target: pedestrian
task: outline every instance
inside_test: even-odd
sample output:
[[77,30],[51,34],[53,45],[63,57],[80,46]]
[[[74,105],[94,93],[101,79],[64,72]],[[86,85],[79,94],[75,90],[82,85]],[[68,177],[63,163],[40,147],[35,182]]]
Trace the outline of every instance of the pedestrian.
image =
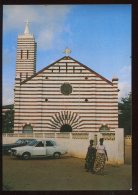
[[94,165],[94,172],[97,174],[103,175],[103,173],[106,159],[108,162],[108,158],[106,149],[104,143],[103,145],[104,139],[102,138],[101,137],[99,141],[101,142],[96,146],[96,157]]
[[88,148],[85,160],[86,160],[85,164],[85,168],[87,172],[91,171],[89,172],[93,173],[93,168],[96,155],[96,150],[94,146],[93,145],[93,140],[90,140],[90,144]]

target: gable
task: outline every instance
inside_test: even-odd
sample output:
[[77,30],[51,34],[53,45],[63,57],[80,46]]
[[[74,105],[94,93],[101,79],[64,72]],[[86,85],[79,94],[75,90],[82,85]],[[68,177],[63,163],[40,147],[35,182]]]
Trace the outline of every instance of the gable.
[[23,84],[31,80],[39,75],[49,73],[60,73],[61,75],[64,74],[74,74],[72,75],[77,76],[83,74],[83,75],[85,74],[89,75],[88,74],[92,76],[92,74],[95,78],[96,79],[104,81],[110,85],[112,85],[112,82],[108,80],[102,76],[85,65],[72,58],[68,56],[64,56],[64,57],[55,62],[51,64],[39,71],[37,73],[23,81],[21,84]]

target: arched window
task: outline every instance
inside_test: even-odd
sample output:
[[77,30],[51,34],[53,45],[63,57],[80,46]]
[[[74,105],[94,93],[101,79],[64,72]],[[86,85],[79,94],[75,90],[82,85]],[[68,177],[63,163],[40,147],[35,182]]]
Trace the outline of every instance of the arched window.
[[108,125],[102,125],[99,129],[99,131],[109,131],[109,129]]
[[25,124],[27,125],[24,125],[22,134],[23,133],[28,134],[32,134],[33,132],[33,128],[30,124]]

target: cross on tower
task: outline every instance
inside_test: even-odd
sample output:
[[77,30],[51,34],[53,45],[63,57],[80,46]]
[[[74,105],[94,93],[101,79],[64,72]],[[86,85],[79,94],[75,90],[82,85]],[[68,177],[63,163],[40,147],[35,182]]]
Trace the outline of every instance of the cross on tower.
[[24,34],[30,34],[29,25],[30,22],[27,18],[25,29]]
[[72,51],[68,48],[67,47],[64,51],[64,52],[66,55],[67,57],[71,52]]

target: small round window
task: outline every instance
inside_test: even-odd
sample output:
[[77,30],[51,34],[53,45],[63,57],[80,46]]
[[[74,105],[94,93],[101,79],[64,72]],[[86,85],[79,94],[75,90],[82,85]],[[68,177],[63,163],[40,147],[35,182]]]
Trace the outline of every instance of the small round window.
[[68,95],[72,93],[72,86],[68,83],[64,83],[61,87],[61,93],[65,95]]

